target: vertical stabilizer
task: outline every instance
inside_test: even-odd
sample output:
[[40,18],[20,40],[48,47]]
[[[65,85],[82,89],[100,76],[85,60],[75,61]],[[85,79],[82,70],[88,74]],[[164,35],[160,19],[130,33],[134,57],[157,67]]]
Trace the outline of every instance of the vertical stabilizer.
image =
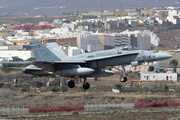
[[54,43],[47,43],[46,46],[49,50],[53,53],[61,60],[64,58],[67,58],[67,56],[64,52],[59,46],[56,42],[52,42]]
[[61,59],[60,59],[54,54],[46,47],[39,41],[37,40],[32,40],[34,41],[29,41],[30,45],[30,46],[33,50],[34,55],[37,61],[61,61]]

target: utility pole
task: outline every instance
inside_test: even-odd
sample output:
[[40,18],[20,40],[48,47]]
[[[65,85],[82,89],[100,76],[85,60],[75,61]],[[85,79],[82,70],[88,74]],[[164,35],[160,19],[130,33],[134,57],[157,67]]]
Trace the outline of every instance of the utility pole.
[[120,9],[120,16],[122,19],[122,15],[123,5],[123,1],[121,0]]
[[102,22],[103,20],[103,11],[104,13],[103,8],[102,0],[101,1],[101,12]]

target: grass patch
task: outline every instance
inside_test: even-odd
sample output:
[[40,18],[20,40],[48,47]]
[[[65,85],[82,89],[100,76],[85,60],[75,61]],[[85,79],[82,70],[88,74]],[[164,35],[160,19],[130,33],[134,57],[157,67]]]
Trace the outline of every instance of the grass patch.
[[72,115],[79,115],[79,112],[78,111],[74,111],[73,110]]

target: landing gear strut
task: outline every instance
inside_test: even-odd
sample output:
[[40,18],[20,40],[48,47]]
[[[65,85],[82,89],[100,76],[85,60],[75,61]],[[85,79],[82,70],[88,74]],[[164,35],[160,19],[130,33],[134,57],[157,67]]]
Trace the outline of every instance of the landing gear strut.
[[122,69],[123,77],[120,77],[120,81],[122,82],[126,82],[127,81],[127,77],[125,75],[125,68],[123,66]]
[[83,88],[86,90],[90,88],[90,85],[87,81],[86,83],[87,78],[84,78],[84,81]]
[[125,69],[122,65],[122,70],[118,69],[120,68],[112,67],[115,68],[117,70],[122,72],[122,77],[120,74],[120,82],[126,82],[127,81],[127,77],[125,75]]

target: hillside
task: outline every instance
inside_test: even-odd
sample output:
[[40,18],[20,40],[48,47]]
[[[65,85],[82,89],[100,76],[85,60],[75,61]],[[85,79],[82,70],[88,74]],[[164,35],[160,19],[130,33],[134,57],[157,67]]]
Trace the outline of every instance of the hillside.
[[145,0],[128,0],[124,1],[114,0],[109,1],[109,0],[15,0],[1,0],[1,4],[0,6],[3,6],[7,8],[0,9],[0,12],[8,11],[13,13],[14,12],[19,12],[26,11],[26,12],[36,7],[55,6],[66,6],[66,9],[62,9],[61,11],[68,11],[72,12],[81,11],[100,11],[101,9],[101,1],[102,1],[104,10],[111,10],[120,9],[121,7],[121,1],[122,3],[122,7],[123,9],[127,8],[146,7],[162,6],[173,5],[177,5],[177,0],[170,0],[172,1],[164,0],[153,1]]
[[160,46],[156,47],[153,47],[153,49],[158,50],[170,50],[175,49],[175,47],[176,45],[179,49],[180,47],[180,30],[168,30],[170,31],[166,31],[158,33],[157,32],[157,36],[160,38],[161,42],[160,40]]

